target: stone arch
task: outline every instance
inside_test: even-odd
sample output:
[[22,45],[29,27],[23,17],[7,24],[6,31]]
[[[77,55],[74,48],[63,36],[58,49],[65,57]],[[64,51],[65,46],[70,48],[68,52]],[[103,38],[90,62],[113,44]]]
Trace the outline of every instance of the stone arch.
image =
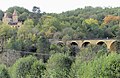
[[70,44],[71,46],[74,45],[78,46],[78,43],[76,42],[71,42]]
[[89,42],[84,42],[82,45],[82,47],[86,47],[91,43]]
[[76,55],[79,51],[80,47],[79,49],[79,44],[75,41],[73,42],[71,42],[70,45],[70,55],[72,56],[76,56]]
[[107,47],[107,45],[104,41],[100,41],[96,43],[98,44],[96,45],[103,46]]
[[111,51],[115,51],[120,50],[120,42],[118,41],[113,41],[110,45],[110,49]]
[[108,44],[107,43],[103,41],[100,41],[95,44],[97,44],[97,48],[98,50],[103,49],[108,50]]

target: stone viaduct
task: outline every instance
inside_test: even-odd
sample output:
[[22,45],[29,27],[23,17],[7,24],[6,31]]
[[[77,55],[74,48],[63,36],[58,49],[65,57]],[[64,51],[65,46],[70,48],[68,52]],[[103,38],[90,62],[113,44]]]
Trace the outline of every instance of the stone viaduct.
[[[68,45],[66,46],[75,45],[79,47],[77,48],[87,47],[85,46],[92,45],[106,45],[106,48],[111,51],[116,51],[116,47],[117,45],[115,44],[119,43],[120,43],[120,42],[117,41],[119,40],[113,39],[95,39],[93,40],[70,40],[65,42],[63,41],[50,40],[50,41],[52,44],[63,45]],[[2,45],[0,45],[0,51],[2,49]],[[2,42],[0,39],[0,44],[2,44]],[[119,46],[118,45],[118,47],[119,47]]]
[[67,45],[77,45],[79,48],[88,46],[89,45],[104,45],[102,44],[106,45],[107,49],[111,51],[115,51],[116,50],[116,46],[118,46],[115,44],[119,42],[115,39],[96,39],[94,40],[74,40],[66,41],[66,43],[65,43],[62,41],[56,41],[55,43],[58,45],[66,44]]

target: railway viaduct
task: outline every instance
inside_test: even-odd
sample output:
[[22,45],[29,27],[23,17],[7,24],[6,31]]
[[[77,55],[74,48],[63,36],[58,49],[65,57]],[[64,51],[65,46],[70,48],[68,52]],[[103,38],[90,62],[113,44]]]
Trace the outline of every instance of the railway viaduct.
[[56,41],[55,43],[58,45],[66,44],[67,45],[76,45],[80,48],[85,47],[89,45],[104,45],[102,44],[106,45],[107,49],[111,51],[115,51],[116,49],[116,45],[117,47],[116,43],[120,43],[115,39],[98,39],[94,40],[74,40],[66,41],[65,43],[62,41]]
[[[117,41],[119,40],[113,39],[96,39],[92,40],[70,40],[65,42],[63,41],[59,41],[51,40],[49,41],[53,44],[62,45],[68,45],[66,46],[75,45],[79,47],[77,48],[87,47],[85,46],[92,45],[106,45],[107,49],[111,51],[116,51],[116,47],[117,45],[115,44],[119,43],[120,43],[120,42]],[[0,39],[0,44],[1,44],[3,44],[1,40]],[[0,45],[0,51],[2,48],[2,46]],[[119,47],[119,46],[118,45],[118,47]]]

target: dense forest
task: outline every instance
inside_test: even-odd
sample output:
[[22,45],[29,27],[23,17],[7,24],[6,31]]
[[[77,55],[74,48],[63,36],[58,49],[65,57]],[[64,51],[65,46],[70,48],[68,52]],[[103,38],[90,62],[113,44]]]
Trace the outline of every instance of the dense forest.
[[59,14],[55,13],[46,13],[44,12],[42,13],[39,7],[35,6],[32,8],[32,12],[22,7],[14,6],[15,7],[11,7],[6,10],[7,13],[9,18],[12,18],[12,14],[14,10],[16,10],[18,15],[18,21],[23,23],[20,27],[11,27],[10,25],[3,22],[2,21],[3,15],[4,17],[4,13],[1,9],[0,12],[0,45],[1,43],[0,50],[0,78],[120,78],[120,48],[118,47],[120,44],[116,45],[117,50],[113,52],[108,50],[107,49],[105,45],[90,45],[85,48],[78,48],[78,46],[74,45],[69,46],[63,45],[51,44],[51,40],[55,41],[56,40],[68,41],[69,40],[75,40],[96,39],[116,39],[120,42],[120,7],[110,8],[106,7],[104,8],[100,7],[96,7],[94,8],[90,6],[88,6],[84,8],[80,8],[73,10],[60,13]]

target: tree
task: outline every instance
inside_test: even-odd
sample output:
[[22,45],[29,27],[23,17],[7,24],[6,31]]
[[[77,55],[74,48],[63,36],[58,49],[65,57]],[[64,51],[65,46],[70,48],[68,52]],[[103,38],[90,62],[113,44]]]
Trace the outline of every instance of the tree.
[[46,62],[49,56],[49,52],[50,44],[48,39],[43,36],[40,36],[37,41],[37,52],[40,53],[41,53],[43,61]]
[[14,10],[16,10],[18,15],[18,21],[23,22],[30,16],[28,14],[30,13],[29,10],[28,10],[25,8],[17,6],[12,6],[14,7],[9,7],[6,11],[9,17],[12,18],[12,13],[13,15]]
[[45,15],[41,17],[42,27],[44,28],[48,28],[52,27],[56,28],[56,32],[57,31],[61,30],[61,28],[59,20],[55,17],[47,15]]
[[0,10],[0,20],[2,20],[4,14],[2,10]]
[[12,37],[12,38],[9,39],[5,45],[6,49],[17,50],[18,51],[22,51],[24,46],[27,44],[24,44],[22,40],[21,39],[17,39]]
[[33,37],[37,38],[35,37],[36,35],[35,36],[36,32],[35,34],[33,30],[34,26],[33,24],[34,22],[30,19],[29,19],[25,21],[23,25],[23,26],[20,27],[17,33],[17,35],[18,41],[22,41],[23,44],[22,45],[23,49],[27,51],[29,50],[27,49],[31,46],[30,45],[34,44],[34,40]]
[[119,66],[120,62],[119,59],[120,59],[119,55],[120,57],[120,55],[115,53],[111,54],[110,53],[107,57],[106,55],[101,57],[102,58],[97,59],[92,62],[91,61],[91,66],[94,71],[92,75],[94,76],[92,77],[96,77],[95,78],[97,77],[108,78],[119,78],[120,76],[120,72],[119,74],[120,68],[120,64]]
[[98,39],[98,33],[96,32],[99,32],[99,28],[98,21],[94,19],[90,18],[91,19],[87,19],[83,21],[83,25],[85,29],[82,30],[84,30],[86,34],[90,34],[86,36],[88,37],[86,38],[88,38],[92,39],[90,38],[96,38],[97,37]]
[[48,38],[47,40],[44,36],[40,36],[38,39],[37,44],[38,48],[38,52],[48,53],[49,49],[49,44],[50,44],[48,40]]
[[7,12],[13,13],[15,9],[18,13],[18,15],[24,13],[25,12],[29,13],[30,12],[26,9],[22,7],[14,6],[13,7],[9,7],[6,11]]
[[68,78],[69,70],[71,66],[72,62],[72,61],[69,56],[61,53],[58,53],[54,54],[50,57],[46,66],[46,69],[45,78],[49,78],[47,77],[52,78]]
[[69,27],[70,28],[66,28],[62,30],[62,32],[63,36],[67,36],[67,35],[71,37],[71,39],[73,39],[75,34],[75,30],[73,30],[73,29]]
[[49,27],[47,30],[47,32],[45,32],[46,37],[52,39],[54,34],[55,33],[57,29],[53,26]]
[[20,16],[19,14],[18,20],[24,22],[26,19],[27,21],[28,15],[28,14],[29,13],[26,12],[22,13]]
[[68,34],[64,36],[63,36],[62,40],[66,45],[66,41],[70,40],[71,38]]
[[[116,40],[117,38],[117,42],[115,46],[117,47],[115,47],[117,52],[120,53],[120,31],[118,31],[117,33]],[[119,29],[120,29],[120,28],[119,27]]]
[[14,29],[12,28],[8,25],[4,24],[3,23],[0,27],[0,37],[2,37],[6,40],[12,36],[14,32],[12,30]]
[[10,76],[7,69],[5,65],[1,64],[3,65],[0,65],[0,78],[10,78]]
[[54,32],[53,38],[54,40],[58,40],[61,39],[62,35],[62,33],[60,32],[56,32],[55,34]]
[[1,42],[2,52],[5,47],[5,45],[8,39],[12,37],[10,36],[16,35],[14,33],[16,32],[12,30],[15,30],[8,25],[4,24],[3,24],[1,25],[0,26],[0,36],[1,40],[2,44]]
[[44,74],[44,72],[46,69],[46,67],[44,63],[43,64],[41,60],[39,61],[35,61],[31,67],[33,68],[29,71],[31,71],[31,76],[29,77],[33,77],[42,78]]
[[33,6],[33,10],[32,8],[33,13],[40,13],[40,8],[36,6]]
[[64,44],[60,44],[62,43],[55,45],[57,44],[51,44],[50,47],[50,53],[53,54],[58,53],[69,54],[70,53],[69,48],[69,47]]
[[98,25],[98,21],[94,19],[90,18],[91,19],[87,19],[86,18],[85,23],[89,25],[93,24]]
[[34,5],[32,11],[34,11],[30,13],[29,17],[34,21],[34,25],[37,25],[39,21],[40,17],[41,19],[41,14],[40,13],[41,11],[39,7],[35,6]]
[[29,75],[31,67],[31,66],[37,59],[35,57],[29,56],[30,57],[22,58],[17,61],[16,62],[11,69],[11,73],[13,78],[19,78],[24,77],[25,78],[27,74],[28,75]]
[[86,78],[119,78],[120,76],[119,69],[120,71],[119,63],[120,63],[119,61],[120,57],[119,57],[120,55],[118,54],[116,54],[112,53],[114,54],[104,55],[98,58],[94,58],[93,60],[85,62],[85,61],[82,62],[80,58],[81,57],[77,57],[75,61],[75,63],[73,63],[71,70],[71,74],[70,72],[71,76],[69,77],[77,78],[81,78],[79,77]]
[[104,23],[107,24],[111,22],[111,21],[115,21],[113,22],[118,21],[120,20],[120,17],[118,16],[109,15],[104,18]]

